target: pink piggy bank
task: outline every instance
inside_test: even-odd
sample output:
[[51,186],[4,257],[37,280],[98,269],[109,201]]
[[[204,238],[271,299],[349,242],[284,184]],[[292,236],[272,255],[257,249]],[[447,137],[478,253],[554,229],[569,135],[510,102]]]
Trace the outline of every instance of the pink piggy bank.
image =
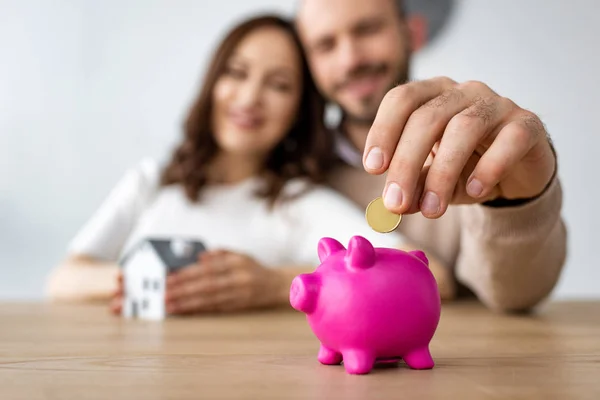
[[322,364],[333,365],[342,363],[349,374],[368,374],[377,362],[393,362],[403,359],[411,369],[433,369],[434,363],[429,351],[429,344],[438,326],[441,309],[441,300],[435,279],[428,266],[428,260],[422,251],[407,252],[388,248],[376,248],[366,239],[360,236],[353,236],[350,241],[347,249],[337,240],[323,237],[318,244],[318,254],[321,264],[313,273],[299,275],[292,282],[290,292],[290,302],[293,308],[306,313],[308,322],[312,330],[321,343],[318,359]]

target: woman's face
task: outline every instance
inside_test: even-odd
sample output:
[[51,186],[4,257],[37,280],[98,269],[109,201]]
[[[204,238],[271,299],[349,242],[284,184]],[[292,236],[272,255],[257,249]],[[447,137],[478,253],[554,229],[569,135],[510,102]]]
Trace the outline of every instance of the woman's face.
[[226,67],[216,82],[213,93],[212,124],[216,142],[221,150],[229,153],[247,156],[265,156],[284,138],[293,124],[297,114],[302,92],[302,75],[300,55],[290,35],[278,27],[263,27],[255,30],[242,39],[227,62]]

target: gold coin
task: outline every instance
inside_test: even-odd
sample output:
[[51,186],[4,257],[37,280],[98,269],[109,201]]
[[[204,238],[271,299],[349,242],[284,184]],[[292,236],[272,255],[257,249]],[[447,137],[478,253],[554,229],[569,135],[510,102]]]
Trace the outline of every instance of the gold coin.
[[369,203],[366,209],[366,214],[365,212],[366,219],[370,227],[374,230],[381,233],[388,233],[394,231],[399,225],[402,219],[402,215],[394,214],[385,207],[382,198],[378,197]]

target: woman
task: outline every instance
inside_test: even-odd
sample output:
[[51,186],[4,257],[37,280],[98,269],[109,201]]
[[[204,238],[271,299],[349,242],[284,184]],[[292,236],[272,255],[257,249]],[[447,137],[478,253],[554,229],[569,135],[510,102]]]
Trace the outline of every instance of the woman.
[[297,38],[290,24],[275,16],[264,16],[246,21],[231,31],[218,48],[208,69],[203,87],[188,116],[183,139],[163,171],[154,161],[146,160],[123,177],[102,206],[71,243],[67,260],[56,270],[48,283],[51,298],[73,300],[111,299],[114,312],[120,311],[122,293],[117,282],[119,257],[144,237],[193,237],[203,242],[208,249],[196,263],[169,276],[167,286],[167,311],[173,314],[234,310],[287,304],[290,282],[297,274],[313,270],[317,264],[317,243],[322,236],[332,236],[345,243],[355,233],[365,236],[379,246],[396,246],[401,243],[398,235],[378,235],[369,229],[360,210],[332,191],[320,185],[332,156],[331,139],[322,126],[324,103],[315,90]]

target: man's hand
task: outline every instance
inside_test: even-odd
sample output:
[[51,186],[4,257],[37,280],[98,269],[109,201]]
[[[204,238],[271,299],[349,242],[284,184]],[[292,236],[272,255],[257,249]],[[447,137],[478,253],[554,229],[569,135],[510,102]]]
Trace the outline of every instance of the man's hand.
[[218,250],[205,252],[200,255],[198,263],[176,272],[167,278],[166,304],[168,313],[177,314],[185,314],[216,311],[232,311],[274,305],[281,301],[284,283],[276,272],[262,266],[248,256],[228,251]]
[[555,156],[543,125],[536,115],[519,107],[509,99],[500,96],[483,83],[473,81],[459,84],[448,78],[443,77],[401,85],[389,91],[382,102],[367,138],[363,160],[366,171],[373,174],[388,173],[383,194],[386,207],[397,214],[420,212],[428,218],[440,218],[450,204],[480,203],[498,198],[511,199],[529,199],[541,194],[552,179],[556,165]]

